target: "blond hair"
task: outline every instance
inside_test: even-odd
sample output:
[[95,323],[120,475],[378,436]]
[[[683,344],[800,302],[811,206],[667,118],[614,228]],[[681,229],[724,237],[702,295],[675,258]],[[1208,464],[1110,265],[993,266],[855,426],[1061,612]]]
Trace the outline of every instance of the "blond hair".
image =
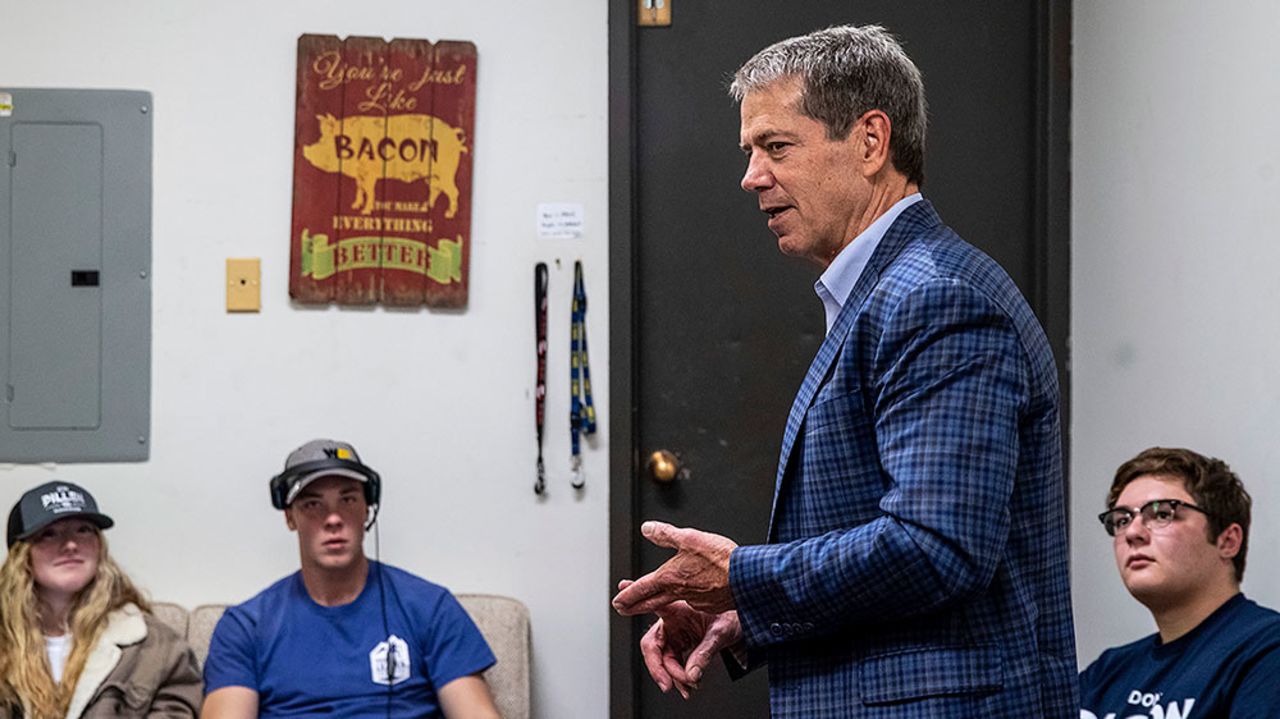
[[99,533],[100,541],[97,572],[93,579],[74,596],[69,613],[69,627],[72,638],[72,647],[60,684],[53,681],[40,622],[40,609],[31,562],[31,544],[26,541],[14,542],[0,570],[0,706],[23,707],[27,716],[40,719],[64,716],[89,653],[106,627],[109,613],[131,602],[149,613],[150,605],[119,566],[110,558],[105,537]]

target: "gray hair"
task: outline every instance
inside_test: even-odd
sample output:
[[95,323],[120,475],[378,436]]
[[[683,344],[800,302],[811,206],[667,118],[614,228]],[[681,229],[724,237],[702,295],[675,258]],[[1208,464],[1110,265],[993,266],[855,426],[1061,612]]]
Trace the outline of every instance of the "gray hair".
[[888,116],[891,124],[890,149],[893,166],[913,183],[922,184],[927,113],[923,82],[919,70],[907,56],[898,40],[882,27],[876,25],[858,26],[847,25],[833,27],[778,42],[760,51],[736,72],[728,91],[738,103],[749,93],[790,77],[798,77],[804,82],[799,111],[825,125],[829,139],[840,140],[847,138],[854,122],[869,110],[879,109]]

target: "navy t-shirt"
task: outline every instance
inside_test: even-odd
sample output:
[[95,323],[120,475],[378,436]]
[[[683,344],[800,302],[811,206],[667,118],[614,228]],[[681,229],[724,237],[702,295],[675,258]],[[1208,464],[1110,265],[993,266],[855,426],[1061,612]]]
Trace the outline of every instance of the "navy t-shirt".
[[[365,587],[353,603],[330,608],[316,604],[307,593],[300,572],[286,577],[245,603],[227,610],[216,626],[204,668],[206,693],[228,686],[243,686],[259,692],[259,717],[386,717],[390,697],[391,717],[440,717],[437,689],[456,679],[483,671],[495,662],[492,652],[469,616],[448,590],[396,568],[371,561]],[[385,629],[379,574],[385,593]]]
[[1191,631],[1168,644],[1161,644],[1158,634],[1106,651],[1080,675],[1081,719],[1235,719],[1272,718],[1280,716],[1280,613],[1262,607],[1238,593]]

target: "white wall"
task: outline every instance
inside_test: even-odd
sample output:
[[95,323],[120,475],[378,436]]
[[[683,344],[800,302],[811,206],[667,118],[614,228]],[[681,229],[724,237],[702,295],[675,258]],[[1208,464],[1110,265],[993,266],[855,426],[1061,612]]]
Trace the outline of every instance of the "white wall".
[[1074,3],[1072,281],[1072,562],[1079,656],[1083,667],[1105,647],[1132,640],[1155,629],[1148,613],[1125,593],[1113,564],[1110,541],[1096,521],[1116,466],[1150,445],[1185,446],[1226,460],[1239,474],[1254,498],[1254,523],[1244,592],[1267,606],[1280,607],[1280,574],[1272,550],[1280,540],[1280,490],[1274,481],[1280,445],[1280,267],[1280,204],[1277,200],[1280,141],[1276,119],[1280,114],[1280,46],[1273,31],[1280,26],[1280,5],[1268,1],[1208,3],[1195,0]]
[[[150,90],[154,95],[154,320],[151,461],[139,464],[0,467],[0,506],[7,510],[23,490],[57,476],[87,485],[119,525],[108,533],[115,555],[154,597],[186,604],[240,601],[297,566],[296,542],[268,501],[267,482],[292,447],[314,436],[346,437],[387,480],[380,525],[382,558],[458,590],[503,593],[526,601],[533,614],[535,716],[604,716],[607,712],[607,308],[607,21],[604,3],[410,0],[227,2],[0,0],[0,83],[10,87],[96,87]],[[287,297],[296,40],[300,33],[473,40],[479,51],[469,308],[464,313],[291,307]],[[577,498],[568,486],[567,331],[572,262],[584,258],[591,309],[588,317],[601,436],[587,458],[588,490]],[[552,267],[547,452],[552,491],[544,502],[534,499],[532,264],[559,259]],[[243,256],[263,258],[263,311],[252,316],[224,312],[224,259]],[[587,231],[582,241],[538,241],[533,230],[535,203],[561,200],[585,203]]]

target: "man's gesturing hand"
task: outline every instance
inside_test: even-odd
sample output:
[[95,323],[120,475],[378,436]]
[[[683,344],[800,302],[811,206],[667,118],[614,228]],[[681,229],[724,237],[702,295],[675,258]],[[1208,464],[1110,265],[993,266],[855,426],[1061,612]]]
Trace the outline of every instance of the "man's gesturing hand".
[[612,600],[613,607],[622,615],[635,615],[653,612],[682,599],[698,611],[718,614],[736,608],[729,586],[729,567],[731,551],[738,545],[728,538],[690,528],[677,528],[661,522],[649,521],[641,526],[642,535],[658,546],[676,549],[676,555],[652,572],[626,585]]

